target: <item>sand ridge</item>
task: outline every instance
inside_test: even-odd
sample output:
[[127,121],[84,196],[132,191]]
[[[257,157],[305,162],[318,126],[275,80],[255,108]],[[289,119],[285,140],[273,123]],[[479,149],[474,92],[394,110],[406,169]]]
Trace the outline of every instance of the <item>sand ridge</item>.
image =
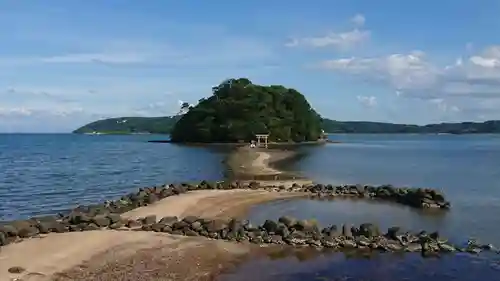
[[[221,252],[227,252],[229,248],[232,254],[239,249],[243,254],[249,250],[244,246],[223,241],[211,242],[203,237],[183,237],[162,233],[135,231],[101,230],[99,231],[62,233],[58,234],[53,233],[3,247],[0,253],[0,280],[13,280],[18,277],[24,280],[51,280],[53,274],[70,269],[90,260],[95,264],[104,264],[108,262],[110,256],[116,259],[125,258],[139,251],[147,249],[168,247],[177,244],[177,249],[186,250],[202,246],[210,248],[212,253]],[[150,215],[183,217],[189,215],[195,215],[208,218],[237,216],[243,213],[249,207],[257,203],[296,196],[301,194],[271,192],[260,190],[201,190],[166,198],[148,206],[139,208],[123,214],[124,218],[134,219]],[[15,266],[19,266],[27,270],[21,274],[14,274],[8,273],[8,269]],[[107,258],[102,257],[103,253],[108,253]]]

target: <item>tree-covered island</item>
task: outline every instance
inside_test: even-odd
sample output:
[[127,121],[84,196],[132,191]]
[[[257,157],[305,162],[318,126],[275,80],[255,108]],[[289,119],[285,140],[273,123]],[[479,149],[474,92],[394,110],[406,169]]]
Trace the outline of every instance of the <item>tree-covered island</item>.
[[195,142],[199,143],[248,141],[255,139],[255,134],[269,134],[270,141],[289,142],[317,141],[323,130],[328,133],[365,133],[369,134],[386,133],[414,133],[435,134],[439,133],[458,134],[487,133],[500,133],[500,121],[449,123],[431,124],[422,126],[418,125],[398,124],[362,121],[336,121],[321,117],[311,106],[303,94],[294,89],[287,88],[281,85],[264,86],[255,84],[245,78],[229,79],[212,88],[212,95],[206,98],[201,99],[197,105],[191,106],[185,103],[182,107],[182,114],[168,117],[126,117],[105,119],[90,123],[74,131],[75,133],[132,134],[136,133],[169,134],[173,142]]

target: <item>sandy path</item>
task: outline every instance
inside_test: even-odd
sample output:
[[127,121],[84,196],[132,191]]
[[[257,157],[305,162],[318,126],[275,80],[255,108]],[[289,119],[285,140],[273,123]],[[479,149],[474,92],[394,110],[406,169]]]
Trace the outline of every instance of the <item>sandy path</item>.
[[[170,272],[181,271],[188,274],[183,266],[173,266],[172,262],[178,264],[179,258],[172,259],[174,244],[176,250],[188,256],[202,258],[202,253],[198,249],[204,246],[208,257],[218,254],[231,259],[233,254],[240,254],[248,252],[248,246],[220,241],[211,241],[203,237],[197,237],[193,238],[174,236],[164,233],[133,231],[120,231],[105,230],[101,231],[49,234],[42,238],[34,238],[15,244],[2,247],[0,254],[0,280],[13,280],[17,277],[23,280],[52,280],[50,275],[73,268],[69,277],[61,277],[57,280],[77,280],[81,274],[88,274],[93,270],[74,269],[80,265],[87,263],[86,267],[95,267],[98,272],[103,265],[115,261],[129,258],[129,262],[123,262],[115,265],[130,264],[130,257],[135,256],[138,252],[150,249],[158,249],[145,254],[154,260],[164,261],[161,268],[170,268]],[[241,215],[251,206],[257,203],[300,195],[292,193],[281,193],[258,190],[203,190],[166,198],[152,205],[136,209],[124,214],[125,218],[136,218],[154,214],[159,217],[166,216],[177,216],[196,215],[206,217],[224,217]],[[123,270],[133,271],[140,275],[137,270],[137,264],[141,265],[136,256],[133,266],[123,269],[115,276],[122,276],[116,279],[110,275],[106,275],[108,279],[96,279],[97,274],[91,280],[162,280],[160,279],[128,279],[123,276]],[[14,266],[20,266],[27,270],[22,274],[8,274],[8,269]],[[214,262],[209,259],[197,262],[201,265]],[[200,271],[188,271],[192,274],[198,275]],[[167,252],[160,249],[171,249]]]

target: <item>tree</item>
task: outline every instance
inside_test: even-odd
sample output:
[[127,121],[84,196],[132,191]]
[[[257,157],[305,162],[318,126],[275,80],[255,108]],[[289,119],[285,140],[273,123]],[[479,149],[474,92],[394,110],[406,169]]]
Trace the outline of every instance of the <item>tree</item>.
[[196,106],[190,107],[189,111],[181,117],[172,130],[171,139],[175,142],[228,142],[249,141],[254,139],[256,134],[270,134],[270,141],[315,141],[321,136],[321,118],[310,105],[302,94],[293,89],[289,89],[281,85],[264,86],[253,84],[249,79],[240,78],[238,79],[227,79],[217,86],[212,88],[212,96],[200,100]]

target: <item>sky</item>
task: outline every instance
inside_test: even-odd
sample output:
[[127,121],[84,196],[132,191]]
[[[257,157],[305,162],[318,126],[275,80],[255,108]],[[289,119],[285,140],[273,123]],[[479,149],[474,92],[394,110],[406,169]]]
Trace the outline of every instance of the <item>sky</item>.
[[136,0],[58,0],[46,1],[24,0],[2,0],[0,4],[0,132],[68,132],[91,121],[109,117],[132,116],[162,116],[176,114],[182,102],[197,103],[199,99],[211,95],[211,88],[229,78],[245,77],[257,84],[279,84],[299,90],[323,117],[339,120],[358,120],[421,124],[444,122],[481,121],[500,118],[500,0],[494,0],[404,0],[318,0],[312,1],[256,0],[252,1]]

